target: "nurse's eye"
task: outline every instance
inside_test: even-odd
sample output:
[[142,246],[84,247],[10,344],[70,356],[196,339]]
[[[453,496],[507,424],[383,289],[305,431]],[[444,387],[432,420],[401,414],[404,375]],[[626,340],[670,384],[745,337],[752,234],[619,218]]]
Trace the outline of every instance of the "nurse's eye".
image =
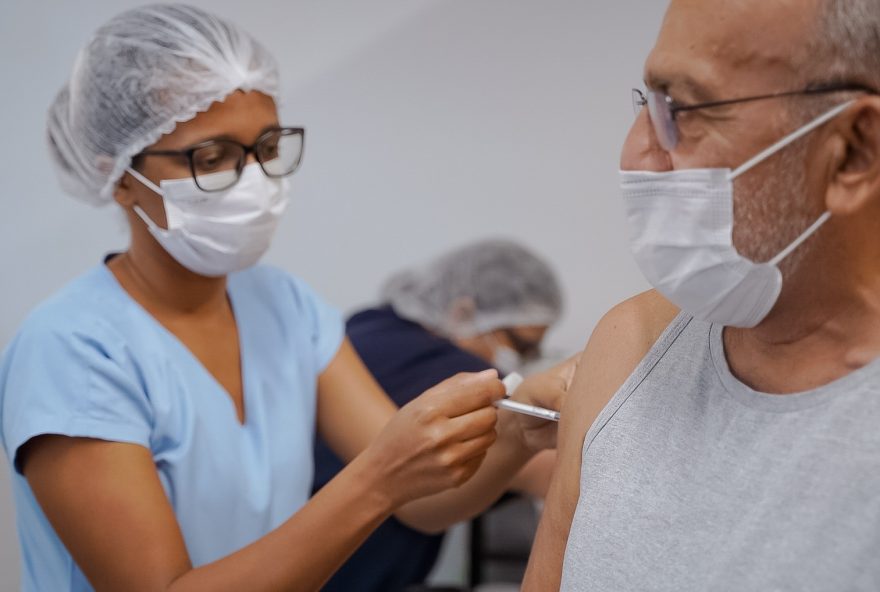
[[200,147],[193,152],[192,158],[196,174],[206,174],[238,168],[239,163],[243,155],[241,147],[235,144],[221,141],[215,141],[214,143]]
[[258,147],[259,155],[264,162],[278,158],[279,154],[279,143],[280,137],[277,133],[266,136],[259,144]]
[[275,142],[268,145],[263,146],[261,152],[264,159],[273,159],[278,157],[279,152],[277,140]]

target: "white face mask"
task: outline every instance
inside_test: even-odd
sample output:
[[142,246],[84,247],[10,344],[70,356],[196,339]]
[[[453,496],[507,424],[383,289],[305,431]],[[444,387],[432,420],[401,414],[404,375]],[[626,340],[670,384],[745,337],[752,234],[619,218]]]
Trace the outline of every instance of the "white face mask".
[[501,374],[506,375],[519,371],[523,364],[522,356],[515,350],[507,346],[499,345],[494,348],[493,353],[493,365]]
[[652,286],[678,307],[698,319],[727,326],[748,328],[756,326],[770,313],[782,290],[782,275],[777,265],[820,228],[831,216],[827,211],[791,244],[767,263],[756,263],[739,255],[733,244],[733,180],[780,150],[837,116],[850,105],[850,101],[831,110],[759,154],[734,171],[727,169],[690,169],[665,172],[621,171],[621,189],[630,229],[631,250],[640,269]]
[[238,183],[223,191],[206,193],[200,189],[192,178],[162,180],[159,187],[130,167],[128,172],[146,186],[162,196],[167,220],[167,229],[161,228],[137,206],[133,209],[145,223],[153,237],[176,261],[191,271],[203,276],[218,277],[249,267],[256,263],[268,249],[280,218],[287,206],[288,179],[273,179],[266,176],[257,162],[244,166]]
[[519,352],[512,348],[503,344],[493,333],[487,333],[483,335],[483,339],[489,342],[489,346],[492,351],[492,364],[502,375],[508,375],[519,370],[524,364],[523,356]]

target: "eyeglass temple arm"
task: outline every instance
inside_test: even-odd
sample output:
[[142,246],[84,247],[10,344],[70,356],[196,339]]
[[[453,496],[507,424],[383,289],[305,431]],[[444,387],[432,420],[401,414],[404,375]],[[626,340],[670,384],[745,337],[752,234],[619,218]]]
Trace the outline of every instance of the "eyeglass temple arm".
[[[246,154],[254,153],[259,144],[273,133],[289,131],[293,135],[299,135],[304,140],[305,131],[304,128],[279,128],[266,131],[253,145],[247,146],[233,140],[224,140],[238,145],[244,149]],[[211,144],[218,140],[209,140],[185,149],[173,150],[143,150],[138,154],[142,155],[173,156],[189,156],[196,150]]]
[[672,106],[670,110],[674,117],[675,113],[737,104],[792,96],[818,94],[845,91],[863,91],[872,94],[878,94],[877,91],[865,85],[855,84],[844,84],[838,85],[824,86],[793,91],[748,97],[704,103],[694,105]]
[[146,150],[142,151],[137,155],[145,155],[168,156],[186,156],[194,151],[196,149],[190,148],[189,149],[173,150]]

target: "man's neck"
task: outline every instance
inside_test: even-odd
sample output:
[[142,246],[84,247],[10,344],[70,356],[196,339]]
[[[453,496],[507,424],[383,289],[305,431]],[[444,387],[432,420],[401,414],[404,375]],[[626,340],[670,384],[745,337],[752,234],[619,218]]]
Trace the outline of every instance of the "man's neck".
[[764,322],[752,329],[727,328],[724,332],[725,351],[731,369],[740,380],[759,391],[783,394],[813,389],[840,378],[880,357],[880,275],[873,268],[855,263],[848,265],[807,265],[812,277],[788,281],[777,305]]

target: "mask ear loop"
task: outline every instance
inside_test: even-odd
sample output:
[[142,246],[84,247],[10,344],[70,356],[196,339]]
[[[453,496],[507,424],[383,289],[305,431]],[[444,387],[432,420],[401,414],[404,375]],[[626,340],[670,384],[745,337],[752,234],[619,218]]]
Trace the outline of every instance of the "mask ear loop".
[[823,226],[832,216],[831,212],[826,211],[805,231],[787,247],[775,257],[768,262],[769,265],[776,266]]
[[[166,234],[167,230],[162,228],[145,213],[140,206],[134,204],[133,209],[135,213],[152,231]],[[125,170],[142,184],[162,197],[161,189],[146,177],[130,167]]]
[[163,195],[161,188],[137,171],[130,167],[125,170],[130,174],[142,184],[156,193],[161,196]]
[[730,182],[759,164],[774,154],[828,122],[836,117],[853,104],[856,100],[851,100],[832,109],[798,130],[782,139],[769,147],[727,175]]
[[[729,174],[728,178],[729,182],[741,175],[779,151],[818,128],[839,115],[856,101],[851,100],[832,109],[798,130],[774,144],[751,159]],[[776,266],[787,257],[823,226],[832,216],[831,212],[826,211],[807,229],[800,235],[787,247],[768,262],[767,265]]]

